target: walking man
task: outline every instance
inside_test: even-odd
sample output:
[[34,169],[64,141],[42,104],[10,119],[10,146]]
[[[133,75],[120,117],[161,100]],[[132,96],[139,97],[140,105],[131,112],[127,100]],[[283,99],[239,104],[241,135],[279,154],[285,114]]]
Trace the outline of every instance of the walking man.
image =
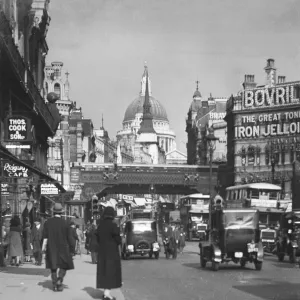
[[68,269],[69,270],[74,269],[74,266],[70,250],[75,247],[72,237],[71,228],[67,223],[61,216],[63,212],[63,206],[59,203],[55,203],[53,209],[53,213],[54,217],[48,219],[44,226],[43,235],[43,243],[42,250],[46,255],[46,268],[51,270],[51,275],[53,286],[53,290],[63,291],[63,287],[62,283]]
[[42,262],[42,236],[41,219],[39,218],[35,220],[31,235],[31,242],[33,250],[33,254],[35,261],[35,265],[36,265],[40,266]]

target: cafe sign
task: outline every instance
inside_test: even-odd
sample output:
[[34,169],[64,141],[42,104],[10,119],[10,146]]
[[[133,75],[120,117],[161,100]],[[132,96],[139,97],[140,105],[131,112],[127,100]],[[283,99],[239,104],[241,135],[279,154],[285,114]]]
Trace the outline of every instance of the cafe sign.
[[6,164],[5,162],[3,169],[4,173],[4,177],[19,178],[26,178],[29,176],[29,172],[28,168],[24,167],[24,166],[12,164],[8,162]]
[[5,183],[1,183],[1,196],[8,196],[10,195],[9,190],[9,184]]
[[4,122],[5,126],[5,134],[4,138],[5,142],[28,142],[32,140],[31,129],[31,120],[25,117],[21,116],[10,116],[12,117],[7,117]]

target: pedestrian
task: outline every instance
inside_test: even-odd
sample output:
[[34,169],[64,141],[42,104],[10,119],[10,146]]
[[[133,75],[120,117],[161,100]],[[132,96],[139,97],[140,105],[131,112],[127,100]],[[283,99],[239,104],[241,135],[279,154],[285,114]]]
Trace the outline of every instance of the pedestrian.
[[97,230],[96,225],[92,224],[92,225],[89,231],[89,250],[91,254],[92,265],[97,263],[98,247],[97,234]]
[[22,240],[21,231],[22,233],[20,218],[17,216],[15,216],[11,219],[10,224],[10,230],[8,234],[8,254],[9,260],[11,263],[11,265],[16,265],[17,267],[20,265],[23,254]]
[[90,254],[89,249],[89,232],[91,228],[90,220],[89,222],[88,220],[86,229],[85,234],[85,249],[87,250],[87,254]]
[[31,237],[31,224],[28,222],[26,222],[24,227],[25,227],[23,231],[23,246],[25,257],[25,262],[30,262],[33,254],[32,248]]
[[111,207],[106,207],[100,220],[97,230],[98,251],[97,268],[97,288],[104,289],[104,300],[114,299],[111,295],[110,290],[114,288],[120,288],[122,285],[121,262],[120,257],[119,246],[121,242],[120,231],[117,225],[113,221],[115,214],[115,210]]
[[182,255],[183,254],[183,250],[185,246],[185,234],[183,226],[180,226],[179,233],[180,234],[179,239],[179,251]]
[[81,246],[83,238],[83,234],[81,229],[80,229],[79,225],[76,225],[76,232],[78,239],[76,250],[76,254],[77,253],[81,255]]
[[42,260],[42,236],[43,232],[42,231],[41,220],[42,219],[38,218],[34,221],[34,225],[32,229],[31,236],[31,242],[33,250],[33,256],[35,261],[35,265],[40,266],[41,266]]
[[52,208],[54,217],[48,219],[44,225],[43,234],[43,241],[42,250],[46,255],[46,268],[51,270],[51,275],[53,287],[53,290],[63,291],[63,286],[62,284],[67,271],[74,269],[73,260],[70,251],[71,248],[75,246],[70,226],[69,227],[67,223],[61,216],[64,211],[62,205],[59,203],[55,203],[53,210]]
[[76,250],[79,238],[78,240],[78,237],[76,231],[76,227],[74,222],[71,222],[70,225],[71,236],[73,240],[72,245],[73,245],[70,250],[71,250],[72,257],[73,256],[77,255],[76,254]]

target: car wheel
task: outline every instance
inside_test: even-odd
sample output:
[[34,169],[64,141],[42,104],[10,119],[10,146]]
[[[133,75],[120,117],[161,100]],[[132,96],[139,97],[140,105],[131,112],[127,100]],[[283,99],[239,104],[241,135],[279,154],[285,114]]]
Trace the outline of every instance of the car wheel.
[[242,259],[240,261],[240,265],[243,269],[244,268],[246,264],[246,260]]
[[264,263],[257,261],[253,264],[255,264],[255,268],[258,272],[259,271],[262,269],[262,264]]
[[213,261],[212,263],[212,267],[213,271],[218,271],[219,269],[219,262],[217,262]]
[[278,261],[282,262],[284,259],[284,254],[283,253],[279,253],[278,256]]
[[289,257],[290,263],[295,263],[296,261],[296,249],[292,249],[290,254]]
[[207,263],[205,259],[203,258],[202,251],[200,253],[200,264],[202,268],[205,268],[206,267],[206,263]]

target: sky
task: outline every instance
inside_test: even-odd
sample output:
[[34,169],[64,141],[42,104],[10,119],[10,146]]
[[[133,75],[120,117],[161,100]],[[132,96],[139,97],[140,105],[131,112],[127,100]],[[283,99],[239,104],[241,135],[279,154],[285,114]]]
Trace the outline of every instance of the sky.
[[256,83],[263,84],[265,77],[264,69],[267,58],[274,58],[278,75],[286,76],[287,81],[300,80],[300,8],[298,0],[275,1],[271,0],[126,0],[51,0],[49,13],[51,18],[47,39],[49,50],[46,62],[59,61],[64,62],[64,70],[69,72],[70,90],[70,97],[83,111],[84,117],[92,119],[95,128],[100,128],[102,113],[104,120],[104,126],[108,131],[110,137],[114,138],[118,130],[122,130],[122,123],[127,106],[137,97],[140,91],[140,82],[146,60],[152,85],[152,94],[165,107],[171,127],[176,133],[177,149],[186,153],[187,134],[185,131],[187,114],[196,86],[195,80],[200,80],[199,89],[204,99],[211,94],[215,97],[227,97],[240,91],[245,74],[254,74]]

